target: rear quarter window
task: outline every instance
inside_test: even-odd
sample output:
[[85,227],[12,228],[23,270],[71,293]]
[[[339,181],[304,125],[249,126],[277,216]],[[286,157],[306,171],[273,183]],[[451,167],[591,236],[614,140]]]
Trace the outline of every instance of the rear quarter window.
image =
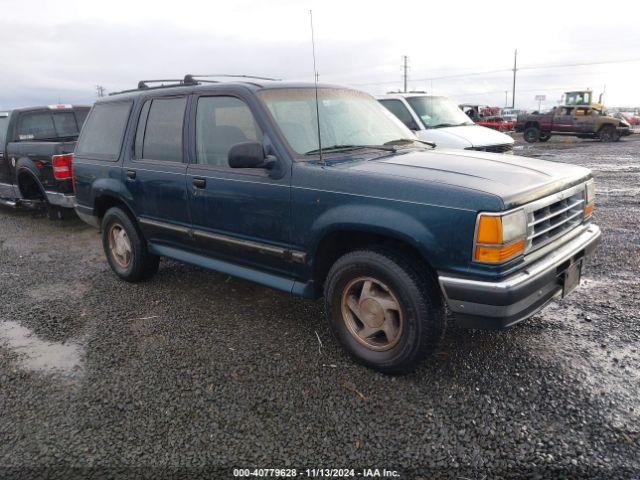
[[131,108],[132,102],[112,102],[96,104],[91,111],[87,119],[75,151],[77,155],[88,156],[113,161],[118,159]]

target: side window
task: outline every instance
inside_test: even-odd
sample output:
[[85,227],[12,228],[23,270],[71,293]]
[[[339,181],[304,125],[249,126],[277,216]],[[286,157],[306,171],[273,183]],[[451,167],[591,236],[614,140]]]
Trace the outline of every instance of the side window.
[[[148,112],[142,145],[142,150],[137,158],[164,161],[183,162],[183,130],[184,114],[187,101],[187,97],[177,98],[157,98],[152,100]],[[135,140],[137,145],[138,134]]]
[[106,159],[113,160],[117,159],[121,148],[123,136],[125,131],[131,107],[131,102],[115,102],[111,103],[99,103],[94,106],[87,120],[75,151],[79,155],[99,156]]
[[21,115],[18,123],[17,138],[19,140],[27,140],[53,138],[57,136],[52,117],[49,112],[35,112],[33,113],[25,113]]
[[55,127],[56,132],[58,137],[63,137],[74,136],[78,135],[79,131],[76,121],[75,116],[73,112],[58,112],[53,114],[53,119]]
[[380,103],[384,106],[400,120],[407,127],[412,130],[417,130],[419,129],[411,114],[405,105],[399,100],[380,100]]
[[9,115],[7,114],[0,113],[0,149],[3,149],[6,141],[6,137],[9,121]]
[[248,106],[240,98],[220,96],[218,97],[202,97],[198,99],[196,118],[196,139],[197,163],[218,166],[228,166],[228,153],[231,147],[236,144],[249,141],[261,141],[262,133],[255,120]]

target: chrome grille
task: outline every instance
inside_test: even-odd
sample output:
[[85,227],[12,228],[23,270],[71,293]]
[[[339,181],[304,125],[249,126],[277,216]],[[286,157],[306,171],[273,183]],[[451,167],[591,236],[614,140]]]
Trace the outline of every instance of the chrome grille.
[[531,203],[525,206],[525,211],[527,215],[527,251],[539,248],[565,234],[582,223],[583,217],[585,197],[585,187],[583,184]]
[[467,147],[466,149],[468,150],[481,151],[497,153],[505,153],[513,151],[513,144],[501,144],[499,145],[493,145],[473,147]]

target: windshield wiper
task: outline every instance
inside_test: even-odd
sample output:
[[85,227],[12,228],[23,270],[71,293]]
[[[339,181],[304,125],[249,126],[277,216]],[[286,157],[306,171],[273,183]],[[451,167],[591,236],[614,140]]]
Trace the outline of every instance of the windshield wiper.
[[449,127],[460,126],[449,123],[442,123],[440,124],[430,126],[430,128],[444,128]]
[[400,138],[400,139],[389,141],[384,143],[385,147],[387,145],[395,145],[403,143],[414,142],[421,143],[430,146],[434,148],[436,147],[436,143],[435,142],[425,141],[417,139],[404,138]]
[[[325,152],[346,151],[360,149],[375,149],[393,152],[397,150],[391,146],[379,145],[360,145],[342,144],[338,144],[327,147],[323,147],[321,150]],[[304,153],[304,155],[312,155],[320,153],[320,149],[315,149]]]

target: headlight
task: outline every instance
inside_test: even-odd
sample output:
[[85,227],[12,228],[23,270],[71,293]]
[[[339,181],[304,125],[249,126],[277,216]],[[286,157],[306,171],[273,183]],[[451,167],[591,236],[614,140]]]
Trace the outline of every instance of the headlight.
[[595,206],[595,184],[594,180],[591,180],[585,184],[585,201],[584,214],[584,218],[590,217],[593,213]]
[[478,262],[498,264],[504,262],[524,253],[526,242],[527,223],[525,214],[523,210],[516,210],[505,214],[483,213],[478,214],[473,259]]

